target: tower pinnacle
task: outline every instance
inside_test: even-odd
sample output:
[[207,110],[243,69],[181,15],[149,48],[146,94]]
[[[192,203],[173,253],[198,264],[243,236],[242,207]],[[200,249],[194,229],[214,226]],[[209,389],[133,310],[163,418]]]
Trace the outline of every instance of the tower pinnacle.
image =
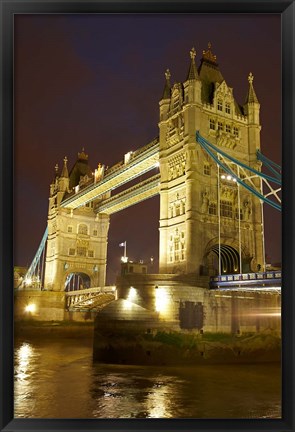
[[170,99],[171,93],[171,87],[170,80],[171,74],[169,69],[168,68],[165,72],[165,76],[166,80],[164,89],[162,99]]
[[259,103],[258,99],[255,92],[253,85],[254,77],[251,71],[248,76],[249,88],[247,97],[246,102],[247,103]]
[[68,178],[69,176],[67,166],[67,162],[68,160],[66,156],[65,156],[64,160],[63,158],[64,164],[62,171],[61,176],[62,177]]
[[196,51],[194,47],[190,50],[190,53],[191,61],[187,77],[187,80],[195,80],[199,79],[199,78],[197,70],[195,63]]

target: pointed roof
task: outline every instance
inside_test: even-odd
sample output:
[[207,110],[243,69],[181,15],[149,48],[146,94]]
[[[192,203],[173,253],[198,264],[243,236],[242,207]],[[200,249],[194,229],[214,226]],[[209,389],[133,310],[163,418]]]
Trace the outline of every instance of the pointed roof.
[[70,191],[74,187],[79,184],[80,178],[82,175],[83,177],[87,174],[89,178],[92,176],[92,171],[89,165],[88,164],[88,156],[85,152],[83,148],[81,153],[78,153],[78,157],[76,162],[70,172],[69,179],[70,179],[69,184]]
[[64,165],[62,170],[61,177],[68,178],[69,176],[67,165],[67,161],[68,161],[67,157],[65,155],[64,161]]
[[165,73],[165,76],[166,80],[164,89],[162,99],[170,99],[171,95],[171,88],[170,79],[171,75],[169,69],[167,69]]
[[213,47],[209,41],[208,46],[208,50],[203,50],[203,54],[202,56],[201,63],[198,70],[199,76],[202,82],[202,88],[201,92],[202,102],[212,104],[215,87],[215,83],[221,84],[224,80],[224,79],[221,73],[217,62],[216,55],[213,54],[211,48]]
[[195,80],[199,79],[199,78],[195,62],[196,52],[195,48],[193,47],[190,52],[191,61],[187,77],[187,81],[190,80]]
[[253,84],[254,77],[251,71],[248,77],[249,87],[248,93],[245,104],[252,103],[259,103],[259,102],[254,89]]

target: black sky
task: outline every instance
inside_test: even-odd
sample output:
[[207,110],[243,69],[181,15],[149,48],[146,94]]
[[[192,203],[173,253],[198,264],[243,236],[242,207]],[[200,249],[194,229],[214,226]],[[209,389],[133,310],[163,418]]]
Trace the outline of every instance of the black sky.
[[[161,14],[132,14],[36,15],[15,15],[15,155],[14,159],[15,199],[15,265],[30,265],[46,227],[49,185],[53,178],[55,163],[61,164],[66,154],[71,168],[83,146],[93,169],[100,162],[109,166],[123,159],[123,155],[146,144],[158,135],[158,104],[163,90],[165,69],[170,68],[172,82],[184,82],[190,62],[189,51],[194,46],[197,51],[197,64],[209,40],[225,80],[233,90],[237,103],[244,104],[248,86],[247,78],[250,71],[254,74],[254,87],[261,106],[261,152],[281,165],[281,15],[259,14]],[[112,216],[109,235],[108,281],[112,283],[119,268],[121,250],[117,245],[126,239],[128,256],[133,260],[158,257],[158,220],[159,198],[157,197]],[[265,208],[266,252],[273,263],[281,260],[281,221],[279,212],[271,208]]]

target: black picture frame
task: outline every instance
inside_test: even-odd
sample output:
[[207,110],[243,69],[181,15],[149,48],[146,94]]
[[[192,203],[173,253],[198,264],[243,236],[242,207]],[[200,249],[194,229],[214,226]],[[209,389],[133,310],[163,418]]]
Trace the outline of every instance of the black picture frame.
[[[122,1],[118,0],[100,1],[26,1],[0,0],[1,26],[1,85],[2,94],[1,103],[0,192],[0,273],[1,348],[0,352],[1,364],[0,431],[102,431],[155,431],[169,431],[180,430],[184,432],[199,430],[203,431],[295,431],[294,420],[294,284],[294,213],[295,179],[294,134],[295,96],[294,91],[295,76],[294,72],[295,54],[295,1],[277,0],[258,1],[254,0],[234,0],[230,1],[202,0],[178,1],[152,0],[146,1],[136,0]],[[233,419],[220,420],[216,419],[201,420],[195,419],[109,419],[68,419],[13,419],[13,412],[13,215],[13,137],[13,14],[26,13],[100,13],[103,12],[116,13],[132,12],[145,13],[209,13],[280,13],[282,21],[282,124],[283,156],[283,248],[282,327],[283,342],[282,355],[282,419],[241,420]]]

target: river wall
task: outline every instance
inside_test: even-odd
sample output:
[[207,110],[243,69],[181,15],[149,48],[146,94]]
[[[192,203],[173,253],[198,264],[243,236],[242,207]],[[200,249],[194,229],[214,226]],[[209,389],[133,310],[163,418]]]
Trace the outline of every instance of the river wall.
[[[172,275],[134,275],[120,277],[117,282],[118,299],[108,305],[96,315],[94,331],[94,359],[98,361],[116,363],[163,364],[176,364],[217,361],[267,361],[280,359],[280,335],[281,327],[280,304],[280,290],[256,289],[248,290],[244,288],[220,290],[210,290],[204,287],[192,278]],[[214,341],[208,339],[209,334],[216,334],[218,338]],[[226,341],[221,343],[223,335],[227,335]]]

